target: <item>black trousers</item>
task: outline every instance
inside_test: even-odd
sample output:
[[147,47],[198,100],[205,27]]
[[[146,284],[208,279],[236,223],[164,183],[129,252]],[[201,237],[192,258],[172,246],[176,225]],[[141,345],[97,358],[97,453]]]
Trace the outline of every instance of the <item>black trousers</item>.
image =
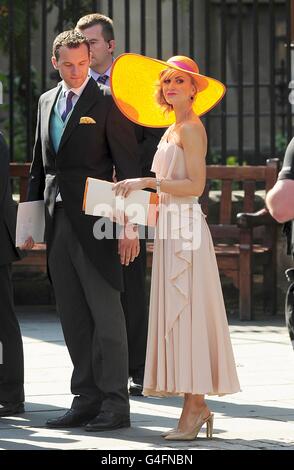
[[148,314],[146,302],[145,282],[146,276],[146,242],[143,238],[140,242],[140,254],[130,265],[123,268],[124,283],[125,289],[121,296],[121,300],[126,321],[129,357],[129,376],[143,376],[145,363],[148,322]]
[[128,355],[125,322],[119,294],[101,275],[85,254],[72,228],[63,208],[57,208],[54,217],[54,233],[48,261],[65,340],[74,367],[71,383],[71,390],[75,397],[72,404],[72,408],[86,410],[94,413],[100,410],[106,410],[124,414],[129,413],[129,403],[127,386],[128,378]]
[[22,339],[19,324],[14,311],[13,292],[11,278],[11,264],[0,266],[0,356],[0,403],[15,403],[24,401],[24,371],[23,348]]

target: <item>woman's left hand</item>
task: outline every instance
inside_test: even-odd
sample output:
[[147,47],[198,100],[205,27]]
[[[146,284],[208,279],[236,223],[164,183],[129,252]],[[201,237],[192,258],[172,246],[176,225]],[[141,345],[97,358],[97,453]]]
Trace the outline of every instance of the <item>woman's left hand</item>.
[[120,195],[124,197],[127,197],[132,191],[144,189],[146,185],[143,178],[135,178],[133,179],[127,179],[114,184],[113,189],[115,192],[116,196]]

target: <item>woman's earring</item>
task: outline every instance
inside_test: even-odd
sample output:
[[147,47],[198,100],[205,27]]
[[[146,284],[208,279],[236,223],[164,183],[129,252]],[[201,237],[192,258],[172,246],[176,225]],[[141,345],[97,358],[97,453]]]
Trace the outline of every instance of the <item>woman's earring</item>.
[[192,102],[194,100],[194,96],[192,96],[190,98]]

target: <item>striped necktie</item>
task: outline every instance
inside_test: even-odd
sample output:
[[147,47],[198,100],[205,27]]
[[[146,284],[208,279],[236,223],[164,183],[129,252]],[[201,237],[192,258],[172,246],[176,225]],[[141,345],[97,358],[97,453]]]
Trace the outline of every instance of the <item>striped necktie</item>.
[[103,83],[101,84],[105,85],[109,77],[107,76],[109,75],[104,74],[106,75],[101,75],[97,78],[97,82],[99,83]]
[[73,91],[69,91],[67,95],[66,102],[66,107],[64,111],[61,116],[62,120],[65,121],[67,117],[67,116],[72,109],[73,107],[72,99],[75,94]]

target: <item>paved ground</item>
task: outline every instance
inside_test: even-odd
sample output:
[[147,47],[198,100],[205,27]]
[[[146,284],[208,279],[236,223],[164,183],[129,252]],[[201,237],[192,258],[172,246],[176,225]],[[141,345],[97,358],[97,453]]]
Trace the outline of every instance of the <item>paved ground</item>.
[[64,342],[58,318],[54,312],[41,313],[28,311],[19,315],[24,338],[26,373],[25,381],[26,399],[26,413],[22,416],[0,419],[0,449],[98,449],[102,450],[167,449],[294,449],[294,354],[282,319],[259,321],[249,323],[231,322],[230,329],[242,389],[242,393],[223,397],[211,397],[208,401],[210,407],[215,413],[215,427],[213,439],[207,440],[203,429],[195,442],[168,443],[160,436],[161,432],[174,426],[179,415],[181,406],[181,398],[156,399],[152,398],[139,398],[131,400],[132,428],[104,433],[88,434],[82,428],[66,430],[50,430],[45,428],[44,423],[47,418],[57,416],[70,406],[71,398],[69,387],[71,364]]

